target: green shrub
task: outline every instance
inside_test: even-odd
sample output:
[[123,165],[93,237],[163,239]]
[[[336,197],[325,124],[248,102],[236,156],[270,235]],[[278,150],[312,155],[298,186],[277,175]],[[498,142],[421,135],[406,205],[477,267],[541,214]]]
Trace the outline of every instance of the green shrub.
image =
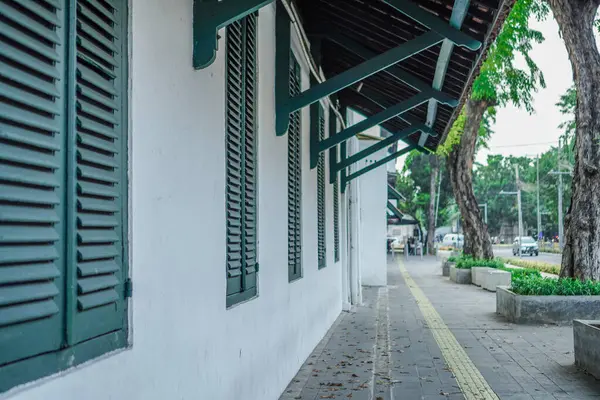
[[521,295],[556,295],[563,296],[586,295],[600,295],[600,282],[588,280],[582,281],[572,278],[564,278],[556,279],[539,277],[531,275],[520,279],[513,279],[511,289],[515,293]]
[[545,263],[547,262],[533,261],[528,261],[520,259],[514,258],[507,259],[500,259],[505,263],[525,268],[531,269],[535,269],[539,271],[551,274],[558,275],[560,272],[560,266],[555,264]]
[[498,269],[503,270],[511,273],[511,278],[512,280],[519,279],[523,279],[523,278],[532,276],[541,278],[541,272],[535,269],[519,268],[500,268]]
[[447,261],[452,263],[456,263],[459,257],[454,256],[450,256],[452,257],[449,257]]
[[475,259],[468,257],[462,257],[456,262],[456,267],[462,269],[469,269],[473,267],[480,267],[499,268],[503,268],[504,266],[503,262],[499,260],[495,259],[491,260],[481,259]]

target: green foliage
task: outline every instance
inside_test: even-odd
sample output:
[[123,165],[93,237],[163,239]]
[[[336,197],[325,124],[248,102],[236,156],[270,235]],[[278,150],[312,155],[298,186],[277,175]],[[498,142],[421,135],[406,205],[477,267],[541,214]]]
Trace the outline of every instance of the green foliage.
[[[436,153],[441,156],[447,156],[454,146],[458,144],[463,133],[466,119],[464,108],[455,121],[450,130],[444,143],[439,145]],[[482,147],[488,149],[487,144],[493,132],[491,127],[495,124],[496,118],[496,107],[489,107],[485,113],[481,122],[478,134],[478,141],[477,143],[478,149]]]
[[[546,87],[543,74],[530,56],[533,44],[543,42],[544,38],[541,32],[530,28],[529,20],[532,16],[540,20],[545,19],[549,11],[547,4],[539,0],[517,0],[496,40],[489,49],[486,59],[482,65],[478,78],[474,81],[471,98],[475,100],[486,100],[499,105],[511,103],[518,107],[523,107],[529,112],[533,112],[532,95],[540,87]],[[524,58],[527,68],[522,70],[515,65],[517,53]]]
[[559,112],[569,118],[560,124],[558,128],[564,129],[567,142],[570,142],[574,137],[576,129],[575,114],[576,107],[577,103],[576,92],[575,86],[571,86],[560,98],[559,102],[555,104],[559,108]]
[[551,295],[566,296],[589,295],[600,295],[600,282],[593,281],[589,280],[585,281],[581,281],[573,278],[562,278],[558,279],[535,277],[537,276],[529,276],[518,279],[513,279],[511,289],[515,293],[521,295]]
[[450,256],[452,257],[449,257],[447,261],[452,263],[456,263],[458,261],[459,257],[454,256]]
[[[515,196],[508,196],[500,195],[501,191],[516,191],[514,166],[518,164],[519,168],[522,196],[522,206],[524,226],[528,228],[524,233],[529,236],[537,237],[537,195],[536,188],[537,174],[535,158],[527,157],[505,157],[501,155],[489,155],[486,164],[476,164],[473,174],[473,187],[475,196],[481,202],[488,203],[488,229],[491,236],[499,235],[502,224],[513,226],[517,224],[517,206]],[[555,235],[558,231],[558,194],[557,177],[548,173],[558,168],[558,152],[555,146],[540,156],[540,202],[542,210],[542,230],[546,237]],[[571,184],[572,178],[568,175],[563,175],[564,189],[563,199],[565,210],[568,209],[571,195]],[[562,171],[567,170],[571,154],[565,154],[561,161]],[[562,153],[566,153],[570,150],[563,148]]]
[[541,277],[541,272],[535,269],[521,268],[509,268],[503,267],[505,268],[497,268],[500,270],[506,271],[511,273],[511,278],[512,280],[519,279],[523,279],[523,278],[532,276],[537,277]]
[[531,269],[535,269],[541,272],[558,275],[560,272],[560,266],[558,265],[548,263],[544,262],[534,261],[528,261],[520,259],[514,258],[510,258],[508,259],[500,259],[505,263],[525,268]]
[[503,268],[504,264],[500,260],[494,259],[490,260],[484,259],[474,259],[470,257],[462,257],[457,260],[456,264],[456,268],[463,269],[469,269],[473,267],[480,267],[499,268]]
[[[525,108],[528,112],[533,113],[533,95],[538,89],[546,86],[543,74],[530,55],[534,43],[541,43],[545,40],[541,32],[530,28],[529,23],[530,18],[534,17],[539,20],[544,20],[549,13],[549,8],[545,1],[539,0],[517,0],[495,41],[488,50],[487,56],[480,69],[479,74],[473,83],[471,95],[472,100],[486,100],[492,104],[501,106],[511,103],[516,106]],[[466,118],[463,109],[450,130],[444,143],[438,147],[438,154],[447,155],[460,140],[464,127]],[[478,147],[485,147],[487,140],[492,132],[489,128],[495,116],[495,110],[488,109],[480,127],[480,139],[478,143]],[[526,68],[522,70],[515,65],[517,54],[525,60]]]
[[[417,151],[412,151],[407,156],[405,160],[403,169],[397,179],[396,189],[406,198],[406,201],[399,204],[400,210],[412,216],[420,222],[424,229],[427,224],[427,213],[430,195],[430,178],[432,169],[431,164],[431,155],[427,154],[423,154]],[[444,166],[444,162],[440,162],[441,184],[441,193],[439,206],[441,211],[452,199],[452,189],[448,173]],[[443,218],[438,218],[438,224],[443,225],[444,223]]]

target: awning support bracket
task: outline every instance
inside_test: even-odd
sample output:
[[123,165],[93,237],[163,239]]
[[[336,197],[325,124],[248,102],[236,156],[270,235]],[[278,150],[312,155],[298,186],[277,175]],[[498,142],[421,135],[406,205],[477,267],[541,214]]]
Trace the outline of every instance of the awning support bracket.
[[397,207],[396,207],[388,201],[387,202],[387,207],[392,213],[393,214],[401,220],[404,216],[398,209]]
[[194,0],[193,7],[193,57],[192,61],[194,69],[202,69],[207,67],[213,63],[216,57],[216,53],[218,48],[218,30],[248,15],[273,2],[275,0],[224,0],[220,1],[212,0]]
[[388,183],[387,189],[388,193],[388,200],[390,199],[394,199],[400,201],[404,201],[405,199],[393,186]]
[[346,177],[346,183],[351,181],[368,172],[382,165],[403,155],[416,148],[418,146],[410,145],[375,162],[351,174]]
[[359,161],[367,157],[375,152],[393,144],[398,141],[406,138],[417,131],[430,131],[430,128],[423,124],[416,126],[412,126],[394,134],[356,153],[349,157],[343,162],[337,163],[335,167],[336,171],[349,167],[350,165]]

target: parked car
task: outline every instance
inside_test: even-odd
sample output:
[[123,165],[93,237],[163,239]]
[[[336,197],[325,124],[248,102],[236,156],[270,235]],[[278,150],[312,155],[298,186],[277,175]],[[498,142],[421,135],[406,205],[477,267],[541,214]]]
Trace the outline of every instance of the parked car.
[[443,239],[443,242],[442,242],[444,246],[450,246],[456,248],[462,248],[464,244],[464,235],[460,234],[446,234]]
[[519,237],[516,237],[513,243],[512,250],[514,256],[519,255],[519,250],[523,256],[523,254],[528,254],[531,256],[538,256],[539,252],[538,243],[531,237],[521,237],[519,241]]

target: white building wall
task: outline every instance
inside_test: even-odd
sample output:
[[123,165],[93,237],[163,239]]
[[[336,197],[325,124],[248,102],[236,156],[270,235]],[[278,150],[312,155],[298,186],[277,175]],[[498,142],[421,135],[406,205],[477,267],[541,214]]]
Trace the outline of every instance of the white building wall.
[[[387,202],[387,172],[385,168],[381,167],[370,171],[357,178],[360,194],[360,213],[361,235],[360,255],[363,285],[382,286],[387,284],[386,248],[387,228],[387,216],[386,212]],[[374,153],[357,163],[363,168],[387,156],[386,148]],[[374,144],[374,140],[359,140],[361,150]]]
[[[386,168],[380,167],[364,174],[352,181],[356,186],[357,196],[357,203],[354,209],[357,213],[356,219],[358,223],[356,242],[356,249],[358,268],[360,272],[360,278],[359,282],[363,285],[382,286],[387,284],[386,248],[387,228],[387,216],[386,212],[387,204],[387,173]],[[387,150],[384,148],[355,163],[351,168],[353,173],[387,156]],[[360,140],[352,139],[350,155],[373,145],[377,141],[364,139]],[[355,111],[348,111],[348,120],[350,125],[357,123],[366,118]],[[382,132],[378,125],[362,132],[371,137],[380,137]]]
[[[342,306],[342,285],[341,262],[333,262],[332,184],[327,183],[327,268],[317,269],[317,250],[316,169],[309,170],[309,109],[303,110],[303,278],[288,284],[287,249],[287,137],[276,137],[274,130],[274,13],[274,4],[259,11],[259,225],[259,297],[226,310],[225,279],[225,164],[224,31],[219,42],[220,50],[213,65],[199,72],[192,69],[192,2],[188,0],[132,0],[131,23],[130,197],[131,201],[130,220],[131,269],[134,285],[131,317],[132,347],[90,362],[65,373],[30,384],[9,393],[19,400],[201,399],[228,400],[276,400],[303,362],[339,314]],[[303,86],[308,86],[307,65],[303,64]]]

